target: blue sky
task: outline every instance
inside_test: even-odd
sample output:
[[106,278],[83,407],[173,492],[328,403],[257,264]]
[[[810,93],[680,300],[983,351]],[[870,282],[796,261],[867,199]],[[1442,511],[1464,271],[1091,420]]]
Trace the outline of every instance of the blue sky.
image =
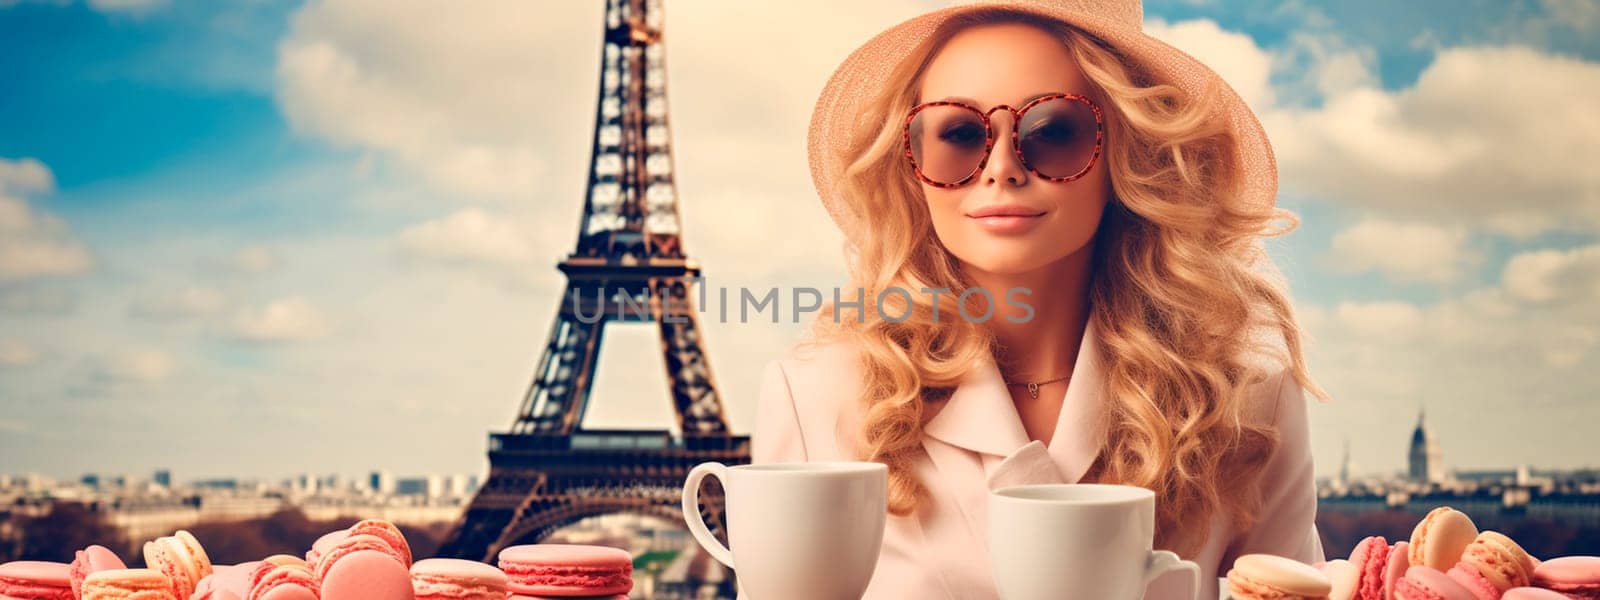
[[[363,2],[126,2],[0,2],[0,456],[0,472],[145,472],[164,465],[183,477],[341,472],[475,472],[483,469],[484,432],[508,426],[544,341],[561,281],[552,264],[573,245],[597,77],[598,5],[495,2],[405,7]],[[1600,93],[1600,5],[1578,0],[1537,2],[1149,2],[1146,29],[1213,66],[1253,104],[1279,149],[1282,205],[1301,215],[1302,228],[1270,245],[1313,337],[1312,369],[1336,401],[1311,410],[1319,473],[1335,472],[1346,438],[1359,472],[1399,469],[1418,406],[1426,405],[1449,462],[1462,468],[1593,465],[1593,445],[1579,424],[1595,422],[1600,310],[1599,124],[1584,102]],[[877,30],[940,4],[907,0],[876,3],[668,3],[668,44],[676,155],[688,247],[716,285],[831,287],[841,279],[836,233],[815,201],[803,161],[804,122],[821,83],[842,57]],[[594,426],[664,426],[669,413],[648,330],[610,332],[597,391]],[[797,337],[797,326],[707,325],[715,369],[736,430],[749,430],[759,369]],[[778,241],[763,233],[780,227],[806,233]],[[727,127],[728,115],[771,127]]]

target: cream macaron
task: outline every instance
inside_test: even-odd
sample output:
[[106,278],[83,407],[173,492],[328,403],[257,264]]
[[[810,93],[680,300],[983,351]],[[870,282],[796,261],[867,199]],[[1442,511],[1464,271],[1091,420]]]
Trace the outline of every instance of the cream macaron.
[[1409,548],[1409,562],[1411,566],[1427,566],[1442,572],[1448,571],[1460,560],[1465,550],[1476,538],[1479,532],[1472,520],[1465,513],[1446,506],[1441,506],[1429,512],[1415,527],[1411,536]]
[[1289,558],[1266,554],[1247,554],[1237,558],[1227,574],[1228,591],[1236,600],[1326,599],[1334,588],[1328,576],[1314,567]]

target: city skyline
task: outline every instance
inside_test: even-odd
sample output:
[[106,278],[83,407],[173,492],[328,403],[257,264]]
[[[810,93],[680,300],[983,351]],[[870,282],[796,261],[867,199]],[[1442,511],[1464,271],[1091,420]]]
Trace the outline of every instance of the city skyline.
[[[1419,408],[1417,419],[1413,425],[1405,461],[1399,468],[1387,470],[1370,470],[1350,461],[1347,437],[1342,461],[1333,466],[1317,465],[1317,479],[1324,481],[1350,481],[1387,477],[1395,480],[1438,483],[1459,473],[1477,473],[1503,471],[1518,472],[1524,471],[1537,472],[1580,473],[1600,470],[1600,462],[1580,464],[1565,468],[1548,468],[1543,465],[1528,463],[1501,465],[1457,465],[1445,460],[1435,434],[1425,423],[1425,411]],[[133,474],[126,472],[87,472],[75,475],[32,472],[0,473],[0,479],[38,475],[69,482],[76,478],[112,476],[159,483],[163,474],[168,480],[167,488],[176,485],[197,486],[210,481],[231,480],[242,482],[280,483],[310,476],[320,483],[335,479],[358,488],[368,481],[381,477],[389,477],[395,480],[414,480],[438,477],[452,478],[457,476],[469,478],[474,488],[488,474],[489,463],[485,461],[482,469],[469,473],[397,473],[384,469],[371,469],[356,473],[315,472],[311,471],[250,476],[228,475],[213,475],[190,477],[174,476],[172,469],[159,467],[147,470],[150,476],[147,480],[133,479]],[[368,489],[380,489],[370,484],[366,484]]]
[[[13,78],[0,104],[0,434],[1,470],[74,478],[86,472],[145,472],[159,465],[182,477],[276,476],[303,470],[357,475],[377,465],[394,472],[481,472],[489,433],[509,427],[547,334],[563,280],[553,266],[574,242],[593,109],[599,4],[484,6],[482,11],[395,12],[352,1],[214,6],[195,2],[63,3],[0,2],[0,67]],[[1600,184],[1591,174],[1600,135],[1564,118],[1600,89],[1600,18],[1584,4],[1527,1],[1461,11],[1433,5],[1308,2],[1280,8],[1171,1],[1145,4],[1149,31],[1215,67],[1262,116],[1280,156],[1281,204],[1303,218],[1301,230],[1267,245],[1286,276],[1308,335],[1311,372],[1336,400],[1308,410],[1318,476],[1337,474],[1346,446],[1361,472],[1403,471],[1416,406],[1424,403],[1445,464],[1465,469],[1580,468],[1596,460],[1584,424],[1600,420],[1599,330]],[[838,237],[813,195],[802,149],[806,117],[829,68],[874,31],[943,3],[901,2],[738,5],[669,2],[666,9],[678,181],[688,248],[715,286],[831,289],[844,283]],[[663,428],[673,421],[653,329],[609,331],[586,427]],[[707,322],[705,339],[735,433],[751,431],[760,367],[797,339],[799,325]],[[1521,90],[1504,103],[1485,103],[1476,92],[1494,86]],[[1520,149],[1496,158],[1474,153],[1489,146]],[[817,35],[796,36],[796,26],[826,25]],[[1429,114],[1464,115],[1443,124]]]

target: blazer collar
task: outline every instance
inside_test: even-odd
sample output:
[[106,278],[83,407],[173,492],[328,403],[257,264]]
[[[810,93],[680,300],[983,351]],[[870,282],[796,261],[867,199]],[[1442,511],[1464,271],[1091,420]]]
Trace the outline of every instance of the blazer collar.
[[[925,435],[977,452],[1002,456],[1010,455],[1030,441],[997,366],[991,357],[985,357],[961,382],[943,408],[923,426]],[[1091,315],[1087,323],[1060,414],[1047,449],[1069,482],[1076,482],[1088,468],[1103,444],[1104,426],[1104,373],[1099,348],[1097,328]]]

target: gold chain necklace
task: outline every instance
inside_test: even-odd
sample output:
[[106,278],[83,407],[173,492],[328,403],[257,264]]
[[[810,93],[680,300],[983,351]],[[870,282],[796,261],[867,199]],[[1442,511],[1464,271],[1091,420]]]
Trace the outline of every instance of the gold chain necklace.
[[1071,378],[1070,374],[1056,378],[1037,382],[1009,382],[1005,384],[1008,386],[1018,386],[1025,385],[1029,392],[1031,398],[1036,399],[1038,396],[1038,390],[1040,386],[1065,380]]

